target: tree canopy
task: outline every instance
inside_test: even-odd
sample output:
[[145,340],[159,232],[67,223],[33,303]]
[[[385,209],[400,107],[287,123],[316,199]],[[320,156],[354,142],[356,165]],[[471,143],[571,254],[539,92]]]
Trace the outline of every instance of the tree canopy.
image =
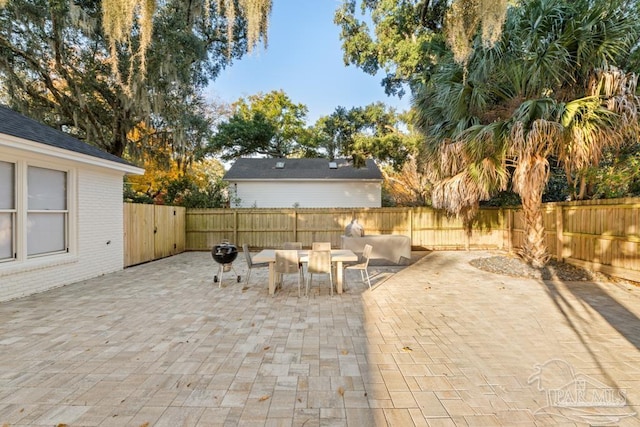
[[[100,0],[73,2],[65,0],[9,0],[0,11],[0,79],[9,103],[15,109],[119,156],[123,155],[126,149],[146,143],[150,135],[159,135],[179,152],[193,150],[189,145],[193,132],[202,132],[208,119],[203,114],[201,89],[235,58],[239,58],[248,51],[247,20],[243,12],[235,14],[233,22],[229,22],[223,10],[211,6],[208,13],[203,13],[203,3],[171,0],[158,4],[153,13],[153,36],[149,41],[145,74],[143,63],[134,59],[136,46],[144,44],[145,33],[137,30],[131,33],[129,43],[117,44],[115,52],[101,26],[103,10]],[[115,54],[118,59],[118,73],[114,75],[112,67]],[[127,88],[118,83],[120,77],[130,83]]]
[[415,135],[402,129],[407,120],[393,109],[386,106],[380,102],[376,102],[363,107],[354,107],[348,110],[344,107],[338,107],[331,115],[320,118],[315,125],[317,133],[317,147],[321,153],[323,150],[330,159],[338,156],[352,158],[356,165],[362,165],[367,158],[373,158],[381,162],[390,164],[393,168],[400,169],[407,158],[417,150],[418,140]]
[[229,119],[220,123],[217,128],[217,132],[209,144],[208,151],[213,154],[218,155],[225,160],[230,160],[241,156],[261,155],[269,157],[300,157],[304,149],[301,144],[307,137],[306,121],[307,107],[302,104],[295,104],[282,90],[240,98],[232,107],[233,112]]
[[445,16],[448,6],[448,0],[409,0],[405,1],[387,0],[372,0],[362,1],[359,6],[357,0],[345,0],[335,14],[334,21],[341,29],[342,48],[345,65],[355,65],[368,74],[375,75],[381,70],[386,74],[382,83],[387,94],[405,95],[406,85],[412,86],[415,81],[419,81],[424,73],[428,74],[433,66],[437,63],[437,59],[446,48],[446,39],[442,31]]
[[510,187],[521,197],[525,221],[526,237],[523,250],[526,259],[538,266],[546,261],[541,207],[542,197],[549,176],[550,162],[555,161],[564,169],[578,196],[589,166],[598,164],[608,150],[617,150],[626,144],[637,144],[640,103],[636,95],[637,75],[636,48],[640,39],[637,5],[623,1],[599,2],[584,0],[529,0],[521,6],[510,8],[500,42],[487,49],[476,35],[474,50],[466,64],[457,63],[452,55],[443,57],[430,79],[415,96],[417,124],[426,137],[427,158],[434,187],[432,198],[434,205],[471,218],[480,201]]

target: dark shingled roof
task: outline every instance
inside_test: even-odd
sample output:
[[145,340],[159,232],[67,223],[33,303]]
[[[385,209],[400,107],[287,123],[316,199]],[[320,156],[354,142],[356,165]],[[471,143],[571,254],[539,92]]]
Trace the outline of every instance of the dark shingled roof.
[[28,140],[71,151],[131,166],[136,166],[123,159],[99,149],[75,138],[65,133],[27,117],[8,108],[0,105],[0,133],[6,134]]
[[[370,159],[366,161],[366,166],[361,168],[355,168],[349,159],[340,159],[334,160],[338,168],[333,169],[329,168],[329,160],[316,158],[289,159],[275,158],[238,158],[224,176],[225,180],[231,181],[236,180],[266,180],[291,179],[344,180],[383,180],[382,173],[374,161]],[[276,168],[278,162],[284,162],[284,168]]]

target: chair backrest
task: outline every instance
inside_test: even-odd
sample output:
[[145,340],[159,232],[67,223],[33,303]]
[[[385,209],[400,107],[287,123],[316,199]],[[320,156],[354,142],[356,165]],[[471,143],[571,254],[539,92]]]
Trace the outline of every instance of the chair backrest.
[[302,243],[300,242],[285,242],[283,246],[283,249],[288,250],[301,250],[302,248]]
[[369,244],[366,244],[363,249],[363,251],[362,256],[365,263],[365,267],[368,266],[369,261],[373,247]]
[[332,269],[331,260],[331,252],[326,250],[313,250],[309,252],[307,272],[313,274],[327,274],[331,273]]
[[330,251],[331,249],[331,242],[313,242],[312,245],[312,250],[315,251]]
[[275,250],[275,272],[280,273],[286,274],[291,273],[296,273],[300,271],[299,259],[299,255],[297,250]]
[[245,257],[248,268],[251,268],[253,264],[251,256],[249,252],[249,245],[245,243],[242,246],[244,255]]

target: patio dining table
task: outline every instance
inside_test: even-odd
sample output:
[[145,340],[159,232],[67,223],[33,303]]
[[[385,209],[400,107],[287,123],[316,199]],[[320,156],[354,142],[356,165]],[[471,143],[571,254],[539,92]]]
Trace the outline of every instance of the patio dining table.
[[[335,280],[337,293],[340,294],[343,292],[343,262],[354,262],[359,260],[358,256],[353,251],[346,249],[331,249],[331,259],[336,268]],[[254,263],[269,263],[269,294],[272,295],[275,293],[276,282],[275,265],[275,249],[265,249],[254,255],[252,259]],[[308,263],[308,250],[298,251],[300,258],[300,262],[304,263]]]

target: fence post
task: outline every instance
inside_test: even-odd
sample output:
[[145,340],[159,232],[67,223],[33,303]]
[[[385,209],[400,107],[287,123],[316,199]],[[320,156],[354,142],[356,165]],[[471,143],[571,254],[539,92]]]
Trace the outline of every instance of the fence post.
[[563,206],[560,204],[556,206],[556,257],[559,262],[563,262],[564,258],[563,254],[564,252],[564,247],[563,224]]
[[414,239],[413,236],[413,212],[414,208],[413,207],[409,207],[409,234],[410,240],[413,246]]
[[293,237],[292,241],[295,242],[297,242],[297,227],[298,221],[297,208],[294,208],[293,211]]
[[507,247],[508,251],[511,253],[513,249],[513,229],[514,215],[514,211],[511,207],[507,211],[507,240],[508,238]]
[[236,209],[234,209],[234,216],[233,235],[233,241],[235,244],[239,244],[238,241],[238,210]]

